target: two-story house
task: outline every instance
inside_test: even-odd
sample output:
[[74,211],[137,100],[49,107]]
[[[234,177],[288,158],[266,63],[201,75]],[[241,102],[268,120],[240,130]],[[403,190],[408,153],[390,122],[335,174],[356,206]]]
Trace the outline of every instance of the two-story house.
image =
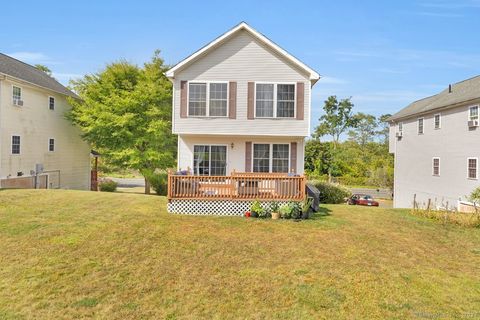
[[480,94],[480,76],[448,86],[448,88],[436,95],[414,102],[394,115],[390,119],[390,150],[395,156],[394,181],[394,206],[398,208],[409,208],[413,206],[414,197],[420,207],[425,207],[431,202],[431,208],[439,207],[461,208],[462,204],[476,187],[480,187],[479,176],[480,140],[479,116]]
[[190,168],[195,175],[226,175],[233,171],[246,172],[290,172],[303,173],[304,139],[309,136],[311,88],[320,77],[317,73],[245,23],[242,22],[170,69],[166,74],[173,81],[173,133],[178,135],[178,167],[182,169]]
[[166,73],[173,83],[173,133],[178,135],[178,168],[189,171],[196,176],[225,176],[235,172],[267,174],[303,174],[304,166],[304,140],[310,133],[311,88],[319,79],[319,74],[247,24],[244,21],[177,64]]
[[66,113],[70,108],[66,97],[78,98],[75,94],[63,86],[52,77],[34,67],[6,55],[0,53],[0,187],[33,188],[60,188],[89,190],[90,186],[90,149],[87,143],[83,142],[80,136],[80,131],[71,124],[65,117]]

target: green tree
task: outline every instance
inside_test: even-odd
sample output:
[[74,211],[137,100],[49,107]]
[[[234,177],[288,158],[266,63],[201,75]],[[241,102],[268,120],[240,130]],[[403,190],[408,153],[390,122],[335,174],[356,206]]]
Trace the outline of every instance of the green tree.
[[380,140],[382,144],[388,145],[389,141],[389,137],[390,125],[388,121],[387,121],[391,116],[391,114],[385,114],[378,117],[378,121],[377,125],[379,129],[376,133],[378,135]]
[[171,82],[165,77],[164,72],[168,69],[157,50],[151,61],[145,64],[142,68],[124,61],[108,64],[105,69],[98,73],[85,76],[81,79],[70,82],[73,88],[82,100],[69,99],[73,107],[69,115],[72,122],[81,128],[83,138],[102,154],[106,161],[120,168],[137,169],[144,177],[146,182],[145,193],[150,193],[150,184],[148,179],[155,171],[170,168],[175,164],[176,152],[176,138],[171,132],[172,107]]
[[46,73],[47,75],[52,76],[52,73],[51,69],[44,65],[41,64],[38,64],[34,65],[35,68]]
[[348,132],[349,139],[357,143],[363,147],[368,143],[373,141],[376,135],[377,123],[375,116],[359,112],[354,116],[356,123],[356,127]]
[[[319,138],[327,135],[332,138],[333,148],[331,154],[332,160],[332,164],[336,164],[335,159],[337,151],[337,147],[341,136],[345,131],[356,126],[357,120],[352,112],[353,104],[350,98],[338,101],[337,96],[329,96],[325,102],[323,107],[324,113],[319,120],[319,124],[315,129],[314,137]],[[333,166],[330,166],[328,171],[329,181],[331,181]]]

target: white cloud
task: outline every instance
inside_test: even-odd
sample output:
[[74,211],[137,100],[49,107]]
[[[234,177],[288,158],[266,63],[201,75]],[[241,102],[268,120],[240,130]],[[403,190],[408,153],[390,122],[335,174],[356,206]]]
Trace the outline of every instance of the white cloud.
[[54,72],[53,71],[52,76],[60,82],[64,84],[68,84],[69,81],[81,78],[82,76],[81,74],[69,73],[58,73]]
[[320,78],[319,83],[324,84],[346,84],[349,82],[343,79],[332,77],[326,76],[324,76]]
[[46,63],[51,62],[51,59],[46,55],[40,52],[35,52],[22,51],[18,52],[8,53],[7,55],[24,62],[32,64],[39,63]]
[[356,95],[351,96],[354,103],[362,102],[360,103],[384,102],[389,103],[397,102],[408,103],[415,101],[424,97],[428,96],[429,94],[422,93],[413,91],[405,91],[401,90],[395,91],[384,91],[374,92]]

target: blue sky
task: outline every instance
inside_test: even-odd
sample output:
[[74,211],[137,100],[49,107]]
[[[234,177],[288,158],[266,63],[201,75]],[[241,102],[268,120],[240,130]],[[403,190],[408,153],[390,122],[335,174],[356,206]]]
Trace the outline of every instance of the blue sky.
[[1,4],[4,14],[0,20],[0,52],[12,55],[29,63],[40,63],[49,66],[61,82],[68,83],[68,79],[100,70],[105,64],[122,58],[140,64],[148,60],[156,48],[160,49],[167,63],[174,64],[241,21],[245,21],[324,76],[314,88],[312,103],[313,111],[312,124],[316,124],[326,96],[352,97],[356,110],[377,115],[394,112],[415,100],[438,92],[452,83],[480,74],[480,42],[477,37],[480,26],[480,0],[356,1],[206,1],[138,1],[22,1],[22,6],[13,1]]

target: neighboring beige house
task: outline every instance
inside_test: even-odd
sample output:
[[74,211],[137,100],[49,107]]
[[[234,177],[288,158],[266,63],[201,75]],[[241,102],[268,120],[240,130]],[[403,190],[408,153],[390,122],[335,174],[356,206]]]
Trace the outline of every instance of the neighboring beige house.
[[66,98],[77,96],[44,72],[40,71],[34,67],[0,53],[0,179],[2,187],[28,187],[28,183],[39,169],[43,166],[43,171],[37,179],[37,187],[43,188],[90,189],[90,148],[80,137],[80,131],[71,124],[64,116],[70,107]]
[[433,207],[439,207],[459,208],[464,207],[462,203],[474,189],[480,186],[479,177],[480,139],[479,116],[480,94],[480,76],[478,76],[455,84],[436,95],[414,102],[390,118],[390,152],[395,154],[394,207],[399,208],[408,208],[412,207],[415,194],[419,205],[425,207],[430,199]]
[[304,168],[304,140],[310,133],[311,88],[319,80],[319,74],[301,62],[247,24],[243,22],[191,55],[168,71],[167,75],[173,83],[173,133],[178,135],[178,169],[189,170],[194,175],[210,175],[223,176],[235,172],[282,173],[294,172],[302,175]]

